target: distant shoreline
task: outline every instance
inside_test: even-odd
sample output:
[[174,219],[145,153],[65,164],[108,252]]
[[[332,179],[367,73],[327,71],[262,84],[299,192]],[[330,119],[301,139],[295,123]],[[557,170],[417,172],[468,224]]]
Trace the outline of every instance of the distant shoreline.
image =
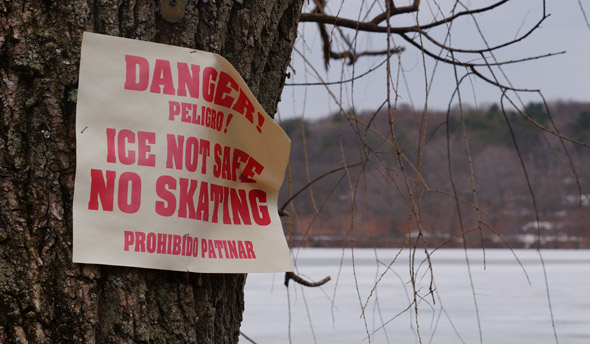
[[[386,237],[372,238],[363,236],[361,237],[349,238],[342,236],[336,236],[320,235],[318,236],[310,236],[303,238],[299,236],[294,236],[292,242],[289,243],[291,247],[339,248],[345,247],[364,248],[396,248],[403,247],[406,242],[405,238],[393,237]],[[501,248],[524,249],[534,249],[538,248],[537,239],[535,235],[531,234],[526,235],[514,235],[504,238],[508,244],[507,246],[500,237],[484,237],[483,242],[483,246],[480,239],[472,235],[468,237],[467,248]],[[590,237],[574,237],[542,236],[540,248],[547,249],[590,249]],[[426,241],[428,249],[443,248],[464,248],[461,238],[450,241],[448,239],[434,238],[427,238]],[[422,248],[424,247],[423,242],[420,241],[416,244]],[[416,237],[412,237],[412,242],[416,243]]]

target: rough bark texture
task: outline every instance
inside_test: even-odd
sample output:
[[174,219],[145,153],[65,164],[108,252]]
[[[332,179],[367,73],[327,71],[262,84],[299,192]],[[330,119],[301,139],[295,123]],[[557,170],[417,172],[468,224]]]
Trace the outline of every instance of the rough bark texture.
[[78,71],[82,33],[87,31],[191,47],[222,54],[236,67],[268,113],[273,114],[279,98],[296,33],[296,28],[302,0],[223,1],[187,0],[185,18],[177,24],[166,23],[159,14],[160,1],[82,1],[17,1],[0,1],[0,343],[237,343],[243,308],[244,275],[191,274],[141,269],[73,264],[71,260],[72,246],[72,202],[75,166],[75,113]]

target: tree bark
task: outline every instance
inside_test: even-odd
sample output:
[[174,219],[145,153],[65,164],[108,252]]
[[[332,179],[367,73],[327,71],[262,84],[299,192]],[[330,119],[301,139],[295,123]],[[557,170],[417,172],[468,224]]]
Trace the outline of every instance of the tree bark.
[[273,114],[280,96],[295,37],[302,0],[191,0],[187,0],[184,18],[177,24],[167,23],[159,13],[160,1],[135,0],[71,1],[5,1],[0,2],[0,343],[237,343],[244,305],[243,292],[246,275],[192,274],[144,269],[76,264],[72,264],[72,202],[75,171],[75,115],[78,73],[82,32],[87,31],[189,47],[221,54],[235,66],[267,112]]

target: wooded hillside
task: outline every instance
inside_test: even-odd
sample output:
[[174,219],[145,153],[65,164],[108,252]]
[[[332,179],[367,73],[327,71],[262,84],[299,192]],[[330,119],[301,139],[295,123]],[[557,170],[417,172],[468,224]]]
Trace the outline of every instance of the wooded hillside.
[[[423,234],[430,247],[454,247],[462,245],[460,233],[465,231],[468,245],[494,247],[536,247],[539,233],[541,246],[550,247],[590,247],[590,201],[588,187],[590,180],[590,161],[588,148],[565,141],[563,147],[557,137],[536,127],[525,116],[552,130],[554,124],[562,135],[587,143],[590,139],[590,104],[557,102],[549,106],[549,115],[543,103],[529,103],[524,114],[505,109],[506,119],[499,104],[476,109],[453,109],[450,113],[429,111],[423,157],[420,162],[421,181],[417,182],[416,194]],[[391,122],[385,110],[356,114],[357,120],[353,120],[350,111],[314,121],[297,119],[284,120],[281,125],[292,140],[290,171],[281,193],[280,206],[294,193],[316,178],[332,170],[342,168],[314,183],[294,199],[294,208],[285,207],[290,216],[284,218],[293,246],[400,246],[418,234],[415,216],[409,208],[410,196],[404,183],[413,184],[419,156],[422,127],[421,114],[403,106],[396,109]],[[479,207],[474,204],[469,160],[472,161],[475,190]],[[534,197],[534,203],[519,156],[520,151]],[[461,201],[455,202],[451,180]],[[399,158],[392,144],[394,140],[402,153]],[[506,118],[510,124],[518,147],[517,151]],[[570,168],[566,148],[576,171]],[[294,226],[288,226],[291,218]]]

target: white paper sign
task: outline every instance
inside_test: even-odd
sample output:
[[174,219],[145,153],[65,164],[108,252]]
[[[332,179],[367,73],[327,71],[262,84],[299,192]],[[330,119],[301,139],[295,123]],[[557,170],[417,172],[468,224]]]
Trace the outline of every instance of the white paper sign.
[[77,140],[77,163],[73,217],[73,262],[90,263],[197,272],[233,273],[291,271],[289,252],[277,211],[277,198],[288,160],[290,141],[284,132],[264,111],[234,68],[221,56],[197,50],[88,33],[83,37],[76,120]]

